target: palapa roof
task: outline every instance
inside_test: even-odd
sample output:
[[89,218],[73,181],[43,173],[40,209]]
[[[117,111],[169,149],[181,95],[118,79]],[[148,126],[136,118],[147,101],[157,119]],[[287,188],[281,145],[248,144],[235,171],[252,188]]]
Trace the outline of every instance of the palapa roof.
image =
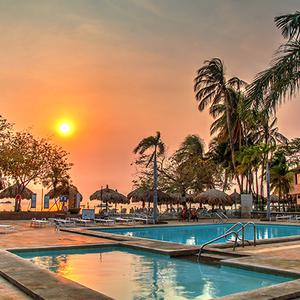
[[180,204],[186,202],[194,202],[194,199],[193,195],[189,194],[185,195],[187,196],[183,196],[180,194],[173,194],[169,195],[171,197],[171,201],[169,201],[173,204]]
[[50,199],[54,199],[59,197],[62,196],[67,196],[80,194],[80,201],[83,199],[82,194],[79,192],[77,187],[71,184],[69,185],[60,185],[54,189],[51,190],[45,195],[50,197]]
[[6,183],[4,179],[2,178],[0,178],[0,190],[2,190],[6,187]]
[[[127,195],[127,198],[133,202],[153,202],[153,190],[148,189],[140,187],[132,191]],[[173,199],[171,196],[166,193],[165,193],[160,190],[158,190],[157,193],[158,197],[158,201],[160,204],[167,203],[171,203]]]
[[10,199],[15,199],[17,195],[21,195],[21,198],[24,199],[31,199],[32,195],[34,194],[31,190],[18,184],[15,184],[8,187],[2,191],[0,193],[0,199],[7,199],[12,198]]
[[279,202],[280,200],[279,196],[274,194],[270,195],[270,201],[273,202]]
[[130,202],[126,196],[122,194],[115,190],[114,190],[107,187],[105,188],[103,188],[95,192],[90,196],[90,200],[100,200],[105,202],[121,204],[129,204]]
[[234,203],[241,203],[241,195],[235,191],[229,196]]
[[204,204],[205,203],[204,199],[201,194],[202,193],[197,193],[193,195],[193,201],[191,202],[196,203],[200,203]]
[[204,203],[211,205],[222,205],[220,204],[227,205],[232,205],[233,202],[229,196],[224,192],[216,189],[210,189],[208,190],[203,192],[197,195],[196,200],[201,202]]

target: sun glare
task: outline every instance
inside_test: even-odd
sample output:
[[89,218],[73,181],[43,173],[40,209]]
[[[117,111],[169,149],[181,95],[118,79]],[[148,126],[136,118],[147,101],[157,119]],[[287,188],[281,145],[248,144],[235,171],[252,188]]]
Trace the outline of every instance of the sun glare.
[[70,136],[73,132],[73,127],[71,123],[66,121],[64,122],[60,122],[58,125],[57,130],[60,135],[65,136]]

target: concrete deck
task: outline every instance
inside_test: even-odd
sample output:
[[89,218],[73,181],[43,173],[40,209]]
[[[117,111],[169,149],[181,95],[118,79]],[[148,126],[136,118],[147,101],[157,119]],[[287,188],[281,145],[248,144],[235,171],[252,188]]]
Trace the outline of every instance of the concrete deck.
[[0,275],[0,299],[5,300],[26,300],[33,299],[21,291],[2,277]]
[[[15,248],[30,248],[44,246],[61,246],[89,244],[96,244],[107,243],[108,241],[100,238],[90,237],[82,235],[77,234],[73,234],[60,231],[56,231],[54,227],[52,226],[44,228],[34,228],[30,227],[30,221],[1,221],[0,224],[12,224],[16,229],[16,231],[12,233],[2,234],[0,236],[0,249]],[[114,243],[113,241],[109,241],[110,243]]]
[[282,260],[291,259],[296,260],[300,260],[300,242],[298,241],[290,241],[292,242],[278,243],[272,244],[258,245],[255,247],[253,247],[237,248],[236,252],[241,253],[246,253],[250,255],[255,255],[253,254],[260,255],[277,257],[277,261],[279,257],[281,261]]

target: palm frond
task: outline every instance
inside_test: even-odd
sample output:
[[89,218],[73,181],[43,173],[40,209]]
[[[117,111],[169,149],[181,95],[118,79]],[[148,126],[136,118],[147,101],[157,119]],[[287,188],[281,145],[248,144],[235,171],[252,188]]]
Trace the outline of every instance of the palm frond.
[[274,21],[275,21],[276,26],[280,29],[283,36],[288,39],[299,38],[300,30],[300,12],[296,10],[296,12],[292,14],[288,14],[275,17]]
[[248,87],[248,97],[259,106],[268,107],[272,110],[275,111],[278,105],[285,101],[287,96],[292,97],[299,91],[300,69],[300,42],[289,41],[286,45],[281,46],[277,52],[270,68],[258,74],[253,82]]
[[150,147],[155,146],[156,142],[156,138],[152,136],[149,136],[149,137],[142,139],[138,145],[133,149],[134,154],[138,154],[136,153],[142,154],[150,148]]

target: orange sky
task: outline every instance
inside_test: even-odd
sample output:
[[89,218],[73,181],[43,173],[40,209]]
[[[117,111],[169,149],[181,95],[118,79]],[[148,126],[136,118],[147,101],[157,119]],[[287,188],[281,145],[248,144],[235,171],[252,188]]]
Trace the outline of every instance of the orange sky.
[[[273,16],[299,9],[299,1],[264,0],[244,1],[228,0],[186,1],[166,0],[162,1],[132,0],[80,0],[50,1],[28,0],[24,1],[10,0],[0,0],[0,45],[1,49],[0,64],[0,88],[1,114],[15,124],[18,129],[32,127],[35,134],[42,136],[53,136],[54,141],[61,145],[71,153],[71,159],[75,164],[72,174],[73,180],[86,197],[101,186],[108,184],[124,193],[129,192],[135,169],[129,164],[133,161],[132,149],[141,138],[159,130],[171,153],[187,134],[196,133],[208,141],[210,120],[207,113],[199,113],[193,95],[193,79],[196,70],[206,58],[221,57],[226,63],[228,76],[236,75],[249,82],[256,73],[266,67],[274,51],[281,41],[280,32],[274,27]],[[299,136],[300,123],[298,115],[300,102],[294,99],[279,110],[279,125],[283,133],[290,137]],[[72,138],[64,139],[57,136],[54,130],[57,120],[68,118],[76,122],[76,132]]]

